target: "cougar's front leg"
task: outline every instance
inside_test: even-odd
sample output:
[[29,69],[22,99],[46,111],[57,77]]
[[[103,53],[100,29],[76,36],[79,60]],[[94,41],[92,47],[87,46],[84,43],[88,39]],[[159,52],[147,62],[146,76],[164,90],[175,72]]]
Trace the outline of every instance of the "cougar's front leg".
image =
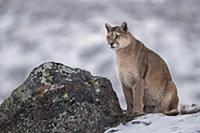
[[133,102],[133,97],[132,88],[128,87],[126,87],[122,82],[122,86],[124,94],[126,100],[127,108],[126,113],[132,113],[133,104],[132,100]]
[[132,87],[133,95],[133,99],[132,103],[133,101],[133,106],[132,113],[140,114],[144,114],[143,109],[144,105],[143,101],[144,93],[144,80],[142,79],[140,79],[136,81]]

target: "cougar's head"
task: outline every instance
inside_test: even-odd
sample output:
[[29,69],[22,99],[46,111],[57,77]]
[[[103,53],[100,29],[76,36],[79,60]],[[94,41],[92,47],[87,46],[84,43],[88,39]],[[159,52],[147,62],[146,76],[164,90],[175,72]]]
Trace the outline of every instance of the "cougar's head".
[[127,47],[130,43],[131,42],[130,35],[128,33],[128,29],[127,24],[126,22],[122,22],[120,26],[115,26],[113,28],[110,24],[106,23],[105,22],[105,27],[107,31],[107,36],[106,36],[108,44],[109,44],[111,48],[116,50]]

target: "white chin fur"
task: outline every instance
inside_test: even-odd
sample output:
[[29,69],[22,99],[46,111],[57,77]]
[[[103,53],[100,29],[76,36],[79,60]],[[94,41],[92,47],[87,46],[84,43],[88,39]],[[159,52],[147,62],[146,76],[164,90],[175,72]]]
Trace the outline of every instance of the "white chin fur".
[[114,44],[113,46],[115,47],[119,47],[119,45],[115,43]]
[[110,48],[114,49],[118,49],[119,47],[119,45],[115,43],[114,43],[112,47]]

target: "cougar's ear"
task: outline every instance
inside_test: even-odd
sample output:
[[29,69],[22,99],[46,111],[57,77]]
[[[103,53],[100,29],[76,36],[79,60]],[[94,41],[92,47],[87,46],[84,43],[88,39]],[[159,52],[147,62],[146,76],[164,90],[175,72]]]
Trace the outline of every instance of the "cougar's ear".
[[105,27],[107,31],[107,32],[111,31],[112,28],[110,24],[106,23],[105,22]]
[[127,22],[123,21],[121,24],[121,29],[123,32],[127,32],[128,28],[127,26]]

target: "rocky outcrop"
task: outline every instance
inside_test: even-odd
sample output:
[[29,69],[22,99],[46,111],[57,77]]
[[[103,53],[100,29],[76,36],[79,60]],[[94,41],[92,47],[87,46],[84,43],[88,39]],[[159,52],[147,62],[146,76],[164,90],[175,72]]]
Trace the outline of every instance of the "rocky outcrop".
[[55,133],[66,132],[74,132],[83,133],[81,132],[96,133],[103,132],[107,126],[109,127],[119,123],[119,119],[122,113],[116,94],[112,88],[112,86],[109,80],[105,78],[91,75],[90,72],[79,69],[74,69],[63,65],[58,63],[49,62],[41,65],[33,70],[25,81],[25,82],[12,92],[11,96],[6,99],[0,106],[0,131],[6,133],[10,131],[13,132],[36,132],[45,132],[50,133],[57,132]]

